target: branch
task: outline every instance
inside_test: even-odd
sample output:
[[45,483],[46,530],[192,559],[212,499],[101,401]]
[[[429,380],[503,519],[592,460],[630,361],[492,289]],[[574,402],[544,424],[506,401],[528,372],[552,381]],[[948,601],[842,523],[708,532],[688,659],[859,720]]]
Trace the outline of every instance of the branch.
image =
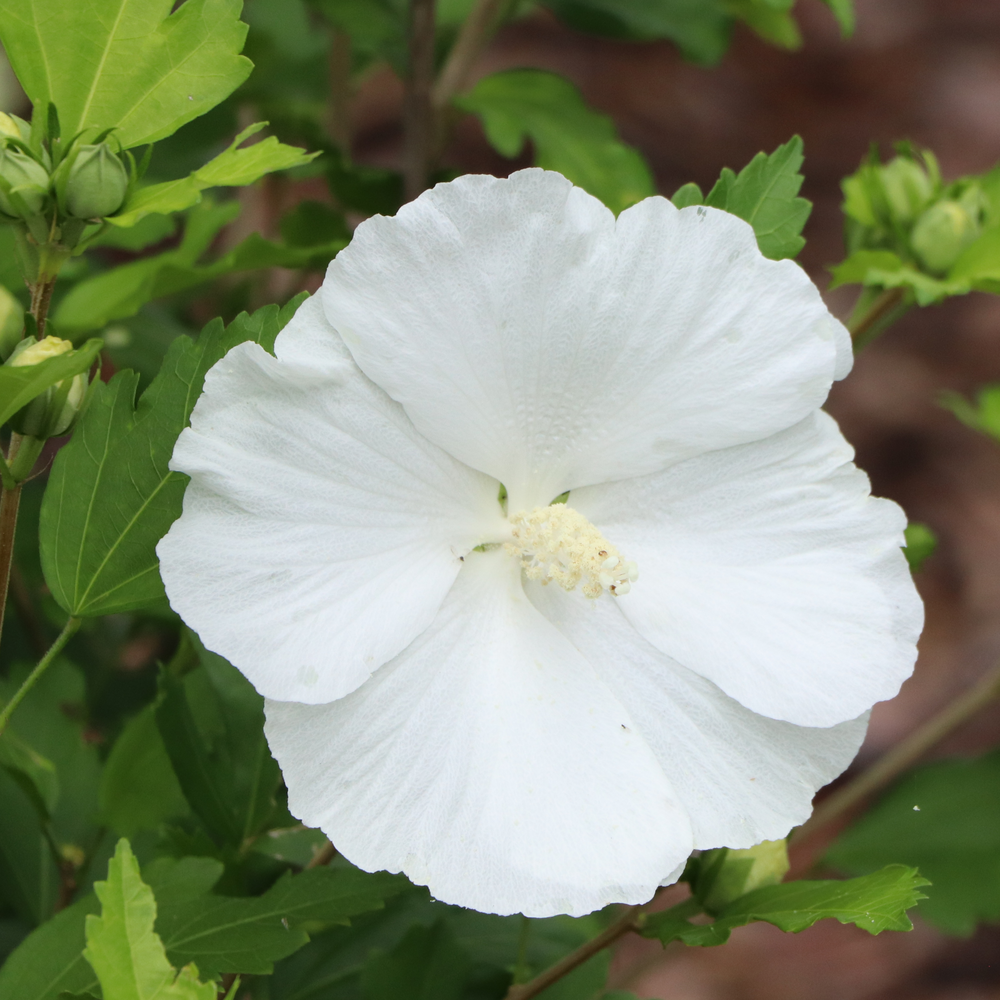
[[791,835],[789,843],[798,844],[852,809],[873,793],[885,787],[945,737],[1000,696],[1000,663],[984,675],[968,690],[964,692],[884,755],[869,768],[825,799],[815,810],[810,819]]
[[869,334],[876,328],[877,324],[895,309],[902,304],[905,297],[905,290],[901,287],[884,290],[873,302],[869,309],[856,321],[847,325],[853,343],[857,349],[863,346],[869,338]]
[[406,95],[404,117],[404,171],[407,200],[415,198],[427,187],[434,133],[434,123],[431,99],[434,75],[435,19],[435,0],[410,0],[409,41],[409,71],[406,82]]
[[511,985],[505,1000],[529,1000],[628,933],[639,928],[641,918],[645,910],[652,902],[629,907],[622,916],[596,937],[582,945],[527,983]]
[[463,24],[433,90],[432,103],[435,111],[439,113],[448,107],[453,97],[466,87],[474,64],[485,49],[509,0],[477,0],[476,4]]

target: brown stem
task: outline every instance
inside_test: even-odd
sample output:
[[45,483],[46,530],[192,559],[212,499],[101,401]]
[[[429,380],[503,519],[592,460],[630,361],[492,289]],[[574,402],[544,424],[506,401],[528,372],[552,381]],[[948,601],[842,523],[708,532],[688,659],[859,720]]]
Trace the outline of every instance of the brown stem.
[[337,851],[332,842],[328,841],[306,865],[306,869],[311,869],[328,865],[333,859],[337,855]]
[[37,335],[40,340],[43,336],[49,307],[56,280],[55,276],[47,279],[41,277],[31,288],[31,294],[30,313],[35,319],[37,327]]
[[434,87],[432,98],[434,110],[439,113],[449,105],[453,97],[467,86],[473,66],[486,47],[509,0],[478,0],[463,24]]
[[985,674],[970,688],[919,727],[861,774],[824,800],[816,809],[810,819],[792,834],[789,843],[798,844],[810,838],[818,831],[851,810],[873,793],[885,787],[955,729],[1000,696],[1000,664]]
[[410,0],[409,39],[409,71],[406,82],[406,96],[404,114],[404,175],[407,200],[413,200],[426,188],[429,176],[434,127],[431,99],[434,71],[435,23],[435,0]]
[[649,903],[641,905],[629,907],[619,919],[600,934],[575,950],[527,983],[511,985],[505,1000],[526,1000],[537,995],[595,955],[628,933],[639,928],[639,919]]
[[868,311],[857,320],[848,326],[852,341],[857,346],[863,345],[867,335],[885,316],[902,303],[905,295],[905,290],[899,287],[885,290],[874,301]]
[[350,158],[351,136],[349,105],[351,82],[351,61],[352,53],[350,36],[340,28],[332,28],[328,60],[329,100],[328,127],[330,136],[346,158]]

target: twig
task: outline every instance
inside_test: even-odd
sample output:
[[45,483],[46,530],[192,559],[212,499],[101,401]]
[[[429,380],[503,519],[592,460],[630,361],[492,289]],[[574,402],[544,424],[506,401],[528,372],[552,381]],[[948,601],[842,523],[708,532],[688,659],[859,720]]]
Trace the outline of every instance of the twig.
[[510,988],[504,1000],[529,1000],[598,953],[625,935],[639,927],[639,919],[650,903],[629,907],[621,917],[596,937],[581,946],[525,984],[514,984]]
[[405,105],[404,134],[404,172],[407,200],[415,198],[427,187],[434,131],[431,96],[434,79],[435,17],[435,0],[410,0],[409,39],[409,71],[406,82],[407,89]]
[[333,843],[328,840],[327,842],[314,856],[305,866],[306,870],[328,865],[338,853]]
[[816,809],[809,820],[792,834],[790,843],[798,844],[811,837],[819,830],[849,811],[874,792],[886,786],[946,736],[1000,696],[1000,665],[997,665],[980,678],[975,684],[886,753],[873,765],[823,801]]
[[65,646],[81,624],[81,619],[70,617],[60,634],[8,703],[0,711],[0,735],[4,732],[12,714],[37,681]]
[[905,290],[901,287],[884,290],[873,302],[871,306],[856,322],[848,324],[848,328],[852,341],[856,347],[863,346],[867,335],[888,314],[903,302]]
[[509,0],[477,0],[476,4],[464,22],[433,89],[432,101],[435,111],[439,113],[449,105],[453,97],[466,87],[474,64],[486,47]]
[[351,90],[351,58],[352,54],[350,37],[344,30],[334,27],[331,33],[328,61],[329,101],[328,126],[330,136],[339,148],[345,159],[350,159],[351,131],[349,113],[349,102]]

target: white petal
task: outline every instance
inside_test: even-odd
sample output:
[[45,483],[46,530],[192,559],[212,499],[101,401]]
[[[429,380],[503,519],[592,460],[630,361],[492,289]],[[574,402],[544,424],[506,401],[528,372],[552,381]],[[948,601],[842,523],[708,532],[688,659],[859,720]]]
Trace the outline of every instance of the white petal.
[[751,226],[730,214],[700,207],[677,211],[665,198],[650,198],[615,217],[602,204],[557,174],[528,169],[505,179],[469,175],[435,188],[401,209],[395,218],[374,217],[360,225],[350,246],[331,263],[321,294],[328,316],[364,371],[404,406],[418,428],[452,454],[506,483],[514,509],[544,504],[567,488],[651,473],[689,455],[757,439],[794,424],[825,400],[847,337],[804,272],[791,261],[769,261],[760,254]]
[[268,702],[266,733],[289,788],[289,809],[307,824],[321,827],[347,859],[367,870],[403,871],[442,900],[482,911],[547,916],[557,913],[584,914],[611,902],[645,902],[691,851],[690,827],[663,772],[622,708],[583,658],[523,595],[517,563],[500,551],[470,555],[436,622],[406,650],[350,696],[324,707]]
[[308,300],[278,339],[276,360],[254,344],[241,344],[210,370],[189,429],[181,434],[170,466],[191,476],[181,516],[157,548],[170,603],[210,648],[228,658],[268,697],[314,703],[330,701],[354,689],[430,624],[461,566],[460,558],[487,533],[504,530],[495,481],[460,464],[416,432],[402,410],[358,370],[323,318],[317,299]]
[[763,840],[780,839],[810,815],[814,793],[847,768],[864,739],[868,715],[828,728],[807,728],[759,716],[719,690],[715,685],[677,663],[644,640],[622,615],[623,600],[604,598],[592,601],[556,588],[527,584],[528,597],[577,647],[627,708],[639,733],[653,750],[689,814],[696,849],[722,847],[747,848]]
[[574,492],[569,502],[596,523],[625,556],[638,562],[639,580],[620,602],[621,611],[653,645],[711,681],[742,704],[760,714],[806,726],[828,726],[857,717],[877,701],[893,697],[912,670],[923,611],[901,550],[906,516],[894,502],[870,497],[867,477],[850,463],[854,454],[830,417],[819,411],[799,425],[762,442],[699,456],[655,476]]

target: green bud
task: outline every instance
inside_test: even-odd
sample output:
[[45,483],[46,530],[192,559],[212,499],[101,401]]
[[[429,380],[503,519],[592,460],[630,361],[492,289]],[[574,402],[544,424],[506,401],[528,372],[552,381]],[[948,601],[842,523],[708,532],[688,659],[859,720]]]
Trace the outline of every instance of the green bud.
[[85,145],[78,148],[70,166],[61,203],[67,214],[79,219],[103,218],[116,212],[123,205],[128,185],[128,174],[122,162],[105,142],[97,145]]
[[[19,411],[9,422],[17,433],[41,440],[66,433],[79,414],[88,388],[88,373],[81,373],[69,379],[65,379],[48,388]],[[38,364],[48,359],[70,353],[74,350],[72,342],[48,335],[39,342],[33,336],[23,339],[5,363],[11,367],[23,367]]]
[[14,295],[5,287],[0,284],[0,360],[6,360],[20,342],[24,324],[24,309]]
[[5,113],[0,112],[0,138],[21,138],[21,134],[15,120],[10,116]]
[[10,217],[23,218],[40,214],[43,210],[50,186],[49,174],[42,165],[16,148],[0,148],[0,212]]
[[947,199],[935,203],[921,215],[914,227],[911,236],[911,244],[915,253],[928,270],[935,273],[942,273],[947,271],[965,248],[979,236],[980,227],[977,219],[961,201]]
[[905,224],[914,220],[927,205],[934,193],[934,182],[925,169],[912,158],[900,155],[879,169],[882,192],[886,201],[890,217],[894,222]]
[[730,903],[755,889],[781,882],[789,867],[786,840],[762,842],[748,849],[730,849],[724,848],[703,852],[699,860],[699,873],[693,888],[703,906],[709,913],[719,913]]

